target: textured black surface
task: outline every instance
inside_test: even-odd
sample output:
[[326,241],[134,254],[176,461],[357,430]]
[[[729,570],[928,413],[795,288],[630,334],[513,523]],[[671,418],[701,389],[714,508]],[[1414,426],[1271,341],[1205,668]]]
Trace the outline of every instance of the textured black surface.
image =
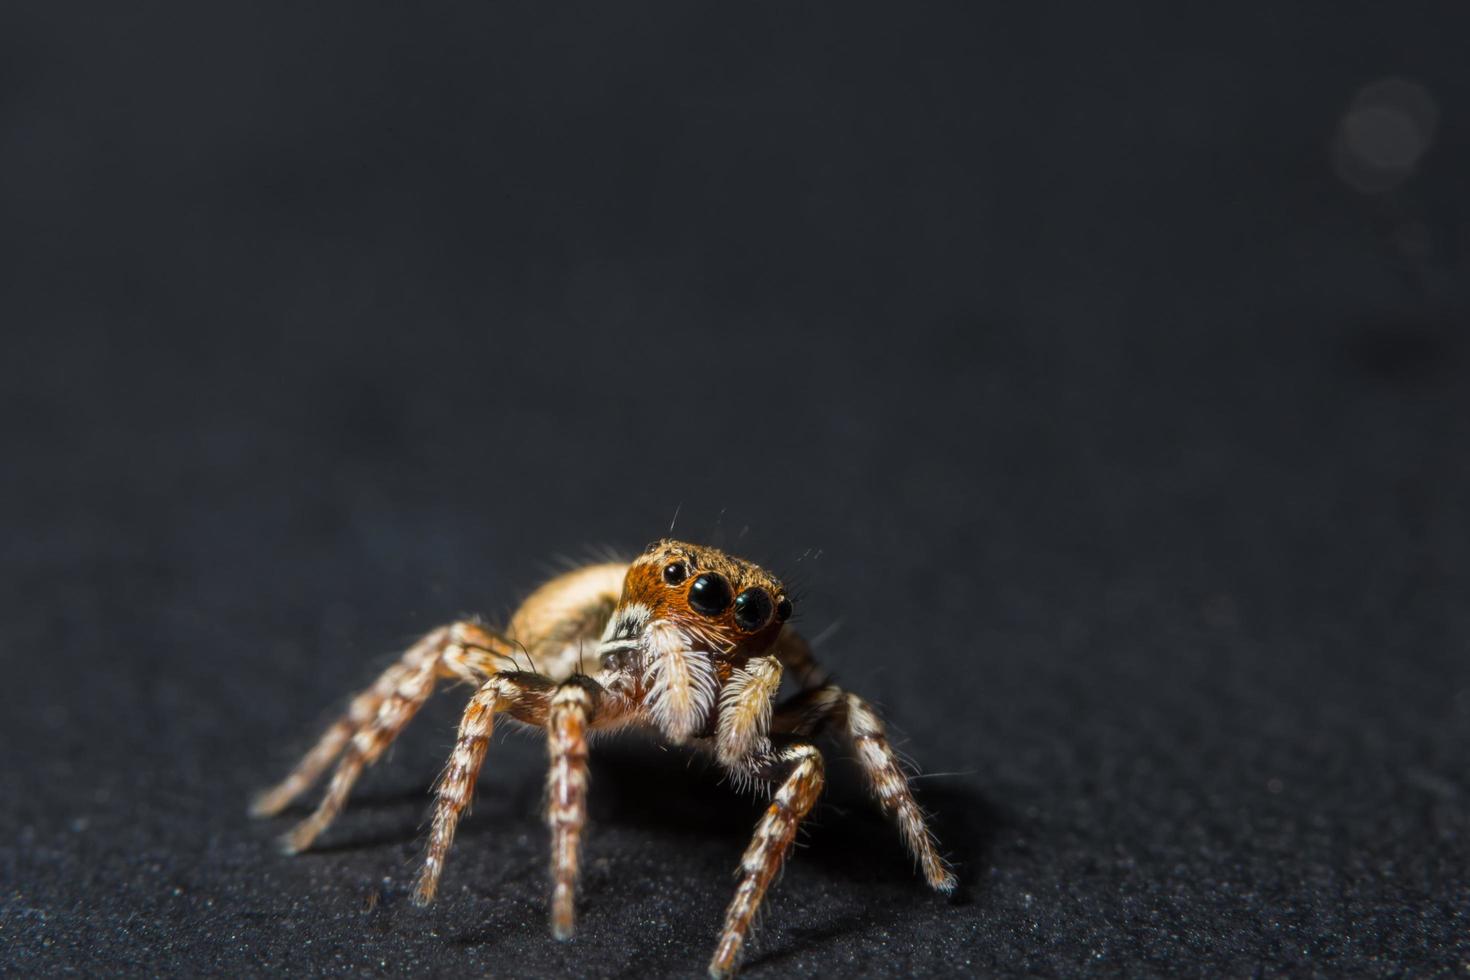
[[[961,12],[605,4],[450,5],[435,11],[8,3],[0,13],[0,523],[0,972],[161,974],[693,975],[703,970],[757,807],[681,754],[622,742],[597,749],[579,937],[557,946],[547,933],[540,746],[523,737],[498,741],[432,910],[407,903],[427,800],[464,694],[440,696],[369,778],[317,853],[285,859],[244,806],[405,640],[467,610],[500,617],[564,555],[639,547],[669,526],[765,562],[801,583],[800,617],[847,683],[879,700],[927,775],[917,784],[964,879],[956,902],[928,895],[846,765],[773,897],[748,963],[749,975],[1397,974],[1470,964],[1470,346],[1470,140],[1464,22],[1420,8],[1340,4],[1321,17],[1264,2],[1180,13],[1174,5],[986,4]],[[1413,173],[1382,193],[1354,189],[1331,148],[1356,91],[1390,75],[1418,82],[1439,116]],[[1404,117],[1378,118],[1377,143],[1402,150]]]

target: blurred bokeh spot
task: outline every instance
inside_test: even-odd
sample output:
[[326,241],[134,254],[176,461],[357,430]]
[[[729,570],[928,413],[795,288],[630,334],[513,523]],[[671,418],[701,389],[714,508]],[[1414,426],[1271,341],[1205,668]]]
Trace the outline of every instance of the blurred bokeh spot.
[[1379,193],[1392,190],[1413,174],[1421,159],[1433,144],[1439,112],[1432,94],[1420,83],[1400,78],[1385,78],[1368,84],[1358,91],[1341,119],[1337,130],[1333,151],[1335,169],[1343,181],[1362,193]]

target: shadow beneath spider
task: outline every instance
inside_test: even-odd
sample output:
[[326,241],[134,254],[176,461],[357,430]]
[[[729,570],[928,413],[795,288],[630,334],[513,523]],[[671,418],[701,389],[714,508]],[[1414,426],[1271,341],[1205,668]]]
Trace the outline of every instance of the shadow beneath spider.
[[[427,834],[434,798],[431,784],[419,789],[408,788],[365,793],[362,798],[353,797],[344,811],[314,844],[302,854],[342,854],[408,844],[423,844]],[[525,830],[527,821],[539,827],[542,789],[536,781],[521,779],[510,785],[484,786],[477,795],[474,819],[463,819],[455,836],[463,842],[487,833],[504,833],[510,819],[518,832]],[[374,831],[354,831],[354,825],[371,812],[380,824],[385,820],[384,813],[401,810],[403,817],[391,826],[380,826]],[[311,806],[292,805],[279,816],[288,829],[312,811]]]
[[743,968],[746,972],[759,968],[774,967],[795,957],[813,945],[872,930],[878,923],[874,916],[862,913],[838,916],[822,928],[789,929],[789,941],[780,948],[764,952],[757,951],[744,962]]
[[390,788],[369,789],[359,794],[353,794],[349,805],[359,808],[393,808],[414,805],[429,806],[434,798],[434,783],[430,781],[416,786],[401,786]]
[[[396,827],[379,826],[375,831],[354,834],[352,828],[354,813],[402,809],[407,812],[408,805],[429,799],[422,791],[401,788],[394,790],[363,793],[362,797],[352,796],[347,807],[309,848],[299,854],[303,856],[348,853],[404,843],[418,837],[423,815],[415,816],[413,825],[401,824]],[[259,821],[263,825],[281,828],[275,836],[279,839],[316,809],[315,795],[321,791],[315,788],[277,814]],[[377,822],[382,823],[383,819],[380,813]]]
[[[600,826],[624,827],[648,832],[729,842],[732,863],[745,848],[768,801],[765,793],[738,790],[708,755],[629,738],[597,742],[591,760],[592,784],[589,799],[590,834]],[[828,782],[821,801],[805,822],[792,858],[833,878],[874,886],[910,883],[916,892],[928,892],[915,870],[895,826],[868,794],[863,774],[836,746],[823,742],[828,755]],[[917,779],[913,788],[945,855],[953,864],[961,885],[949,901],[966,905],[987,863],[997,833],[1010,822],[967,781],[976,777],[929,777]],[[341,822],[307,854],[334,855],[406,845],[422,839],[432,802],[431,785],[399,785],[368,790],[352,801]],[[543,779],[520,769],[490,786],[482,780],[474,818],[460,825],[461,843],[484,834],[505,834],[507,817],[521,830],[542,824]],[[353,834],[352,809],[405,809],[403,821]],[[282,815],[294,822],[311,807],[296,805]],[[728,881],[711,881],[722,905]],[[846,933],[850,926],[837,924],[832,929]]]
[[[852,890],[863,907],[830,908],[830,915],[808,915],[806,928],[787,928],[778,939],[753,942],[746,968],[780,974],[794,968],[799,958],[873,929],[910,905],[919,914],[934,900],[914,870],[896,828],[869,797],[860,770],[831,749],[827,793],[801,835],[793,860]],[[718,841],[728,848],[731,873],[767,804],[764,794],[737,791],[708,757],[631,738],[600,741],[593,750],[589,824],[593,841],[599,824],[671,839],[670,854],[679,852],[679,841]],[[645,928],[647,915],[664,916],[661,928],[678,939],[648,944],[625,961],[622,953],[600,963],[605,975],[621,978],[690,973],[714,952],[721,910],[734,892],[730,875],[710,875],[693,902],[687,891],[676,907],[662,906],[644,883],[635,902],[621,908],[612,894],[625,873],[604,868],[600,902],[609,904],[599,913],[585,894],[582,921],[594,949],[625,930]],[[929,777],[914,784],[945,852],[954,862],[962,884],[953,902],[965,903],[984,870],[998,830],[1010,823],[962,777]],[[456,908],[474,908],[475,923],[450,937],[454,946],[493,949],[530,929],[543,936],[546,927],[544,835],[536,852],[507,865],[492,887],[501,894],[516,893],[519,904],[487,911],[484,897],[460,896]],[[540,824],[542,781],[520,773],[503,788],[499,810],[464,826],[501,834],[506,811]],[[628,858],[626,834],[621,853],[602,851],[613,862]],[[373,846],[370,841],[340,847]]]
[[[668,833],[732,840],[737,853],[745,847],[768,800],[764,793],[738,790],[707,756],[645,743],[619,741],[598,744],[591,759],[593,781],[589,798],[589,823],[652,829]],[[896,827],[868,794],[863,775],[855,764],[829,748],[828,782],[821,801],[804,823],[795,858],[844,878],[874,883],[910,880],[923,889]],[[945,855],[954,864],[960,885],[951,901],[967,904],[969,890],[979,878],[999,831],[1010,823],[979,791],[963,782],[971,776],[919,778],[913,788]]]
[[316,855],[325,856],[374,850],[402,845],[412,839],[412,835],[407,836],[396,830],[386,830],[374,834],[360,835],[339,840],[328,839],[316,842],[308,849],[292,856],[305,857]]
[[[376,809],[388,809],[407,806],[416,803],[429,804],[433,798],[432,783],[417,787],[406,786],[390,789],[369,789],[359,793],[353,792],[343,813],[349,813],[353,810]],[[315,786],[277,814],[261,819],[298,821],[310,815],[315,810],[317,799],[322,791]]]

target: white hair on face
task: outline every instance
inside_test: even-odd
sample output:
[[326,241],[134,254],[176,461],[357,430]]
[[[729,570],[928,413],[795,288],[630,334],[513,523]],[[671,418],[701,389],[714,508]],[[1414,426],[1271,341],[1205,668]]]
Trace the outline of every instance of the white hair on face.
[[618,639],[626,639],[637,637],[647,625],[652,616],[652,610],[646,605],[636,602],[628,602],[620,605],[613,616],[609,618],[600,641],[605,644]]
[[647,693],[645,702],[657,726],[674,742],[684,742],[702,729],[715,702],[718,690],[718,678],[712,658],[705,652],[694,648],[690,637],[676,625],[667,621],[658,621],[649,625],[645,631],[645,667],[643,680]]

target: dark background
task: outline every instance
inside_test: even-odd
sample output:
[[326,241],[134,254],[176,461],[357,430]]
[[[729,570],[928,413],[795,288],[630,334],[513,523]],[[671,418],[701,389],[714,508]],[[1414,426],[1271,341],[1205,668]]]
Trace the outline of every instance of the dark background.
[[435,908],[408,905],[429,786],[445,756],[464,692],[436,698],[313,854],[285,859],[272,846],[288,821],[248,822],[244,807],[409,637],[467,611],[499,618],[563,556],[637,549],[669,528],[762,561],[800,584],[799,615],[843,680],[880,702],[925,776],[917,784],[964,882],[955,902],[928,894],[849,765],[834,763],[831,793],[778,887],[748,960],[749,975],[1371,974],[1464,970],[1470,962],[1470,287],[1470,25],[1453,4],[1330,4],[1313,13],[1265,1],[1225,5],[968,4],[963,7],[467,3],[398,11],[357,5],[7,4],[0,11],[0,656],[0,972],[185,974],[695,975],[704,969],[758,805],[682,754],[620,741],[596,750],[579,938],[558,946],[547,935],[541,748],[529,738],[498,739]]

